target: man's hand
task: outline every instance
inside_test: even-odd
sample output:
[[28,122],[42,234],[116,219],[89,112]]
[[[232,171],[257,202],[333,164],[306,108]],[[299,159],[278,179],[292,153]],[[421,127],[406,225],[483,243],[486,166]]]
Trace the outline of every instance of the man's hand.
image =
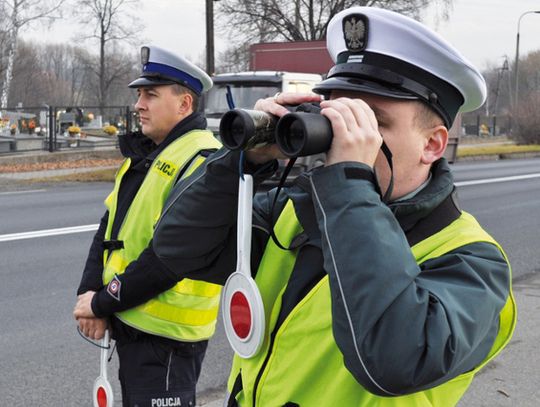
[[272,97],[258,100],[255,105],[254,110],[261,110],[279,117],[280,117],[290,112],[283,105],[290,105],[292,106],[304,103],[317,102],[321,102],[321,96],[314,93],[294,93],[288,92],[286,93],[279,93]]
[[[254,110],[260,110],[271,114],[280,117],[290,112],[282,105],[298,105],[302,103],[317,102],[321,102],[321,96],[313,93],[279,93],[272,97],[258,100],[255,105]],[[261,164],[274,159],[282,159],[287,158],[284,155],[275,144],[269,145],[247,151],[246,156],[247,160],[256,164]]]
[[96,293],[93,291],[88,291],[78,296],[78,299],[74,309],[73,314],[76,320],[78,320],[81,318],[96,318],[92,310],[91,305],[92,299]]
[[91,339],[96,340],[102,339],[107,328],[107,319],[97,318],[90,318],[82,317],[78,318],[79,328],[82,333],[87,337]]
[[340,162],[351,161],[361,162],[373,167],[382,143],[382,137],[378,129],[378,122],[372,109],[362,100],[345,98],[341,97],[336,99],[321,102],[321,114],[328,118],[331,122],[334,135],[330,149],[327,153],[326,166]]

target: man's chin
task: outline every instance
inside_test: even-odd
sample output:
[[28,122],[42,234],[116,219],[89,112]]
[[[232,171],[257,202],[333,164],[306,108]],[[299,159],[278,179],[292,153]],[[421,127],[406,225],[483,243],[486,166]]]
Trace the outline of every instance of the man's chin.
[[151,133],[152,135],[152,130],[151,126],[149,126],[144,124],[142,125],[141,126],[141,130],[144,135],[148,137]]
[[151,128],[142,126],[142,134],[146,137],[151,140],[156,144],[159,144],[164,140],[165,136],[161,136],[158,134],[156,134],[155,130]]

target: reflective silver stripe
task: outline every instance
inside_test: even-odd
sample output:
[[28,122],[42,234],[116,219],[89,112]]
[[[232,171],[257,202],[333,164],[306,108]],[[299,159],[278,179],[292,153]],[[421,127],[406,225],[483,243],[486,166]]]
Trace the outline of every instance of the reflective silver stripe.
[[361,356],[357,342],[354,327],[342,286],[332,247],[328,233],[327,224],[327,217],[318,195],[316,188],[311,177],[310,178],[310,182],[318,205],[323,216],[324,230],[325,237],[328,244],[333,266],[336,276],[339,288],[343,302],[347,318],[349,323],[352,339],[357,356],[366,374],[373,384],[381,390],[389,395],[395,396],[399,395],[385,389],[378,383],[375,380],[370,374]]
[[169,391],[169,381],[170,369],[172,357],[173,351],[171,351],[169,355],[167,368],[166,381],[166,391]]

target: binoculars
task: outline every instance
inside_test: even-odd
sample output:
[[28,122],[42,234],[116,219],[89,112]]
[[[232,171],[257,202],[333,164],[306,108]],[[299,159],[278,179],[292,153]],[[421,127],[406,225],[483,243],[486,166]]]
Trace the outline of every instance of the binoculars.
[[224,114],[220,123],[220,136],[224,146],[231,150],[247,150],[269,144],[277,144],[282,153],[288,157],[301,157],[326,152],[330,147],[333,135],[330,121],[320,114],[320,107],[315,104],[306,103],[295,107],[288,107],[290,112],[280,118],[262,111],[239,109],[233,109]]

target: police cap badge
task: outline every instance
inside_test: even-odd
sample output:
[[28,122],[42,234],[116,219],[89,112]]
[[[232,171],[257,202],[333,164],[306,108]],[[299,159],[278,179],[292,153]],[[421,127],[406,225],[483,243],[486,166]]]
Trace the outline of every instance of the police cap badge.
[[348,50],[353,53],[362,51],[366,48],[368,29],[367,18],[363,15],[359,14],[351,14],[342,20],[343,35]]

